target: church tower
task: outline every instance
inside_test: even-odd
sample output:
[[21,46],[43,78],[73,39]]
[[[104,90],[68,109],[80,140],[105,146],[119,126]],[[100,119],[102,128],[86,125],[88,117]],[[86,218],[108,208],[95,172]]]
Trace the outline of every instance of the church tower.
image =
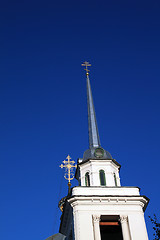
[[79,183],[79,186],[73,187],[66,198],[64,198],[59,202],[63,210],[59,232],[59,234],[48,239],[85,240],[147,240],[148,238],[144,216],[144,212],[150,199],[145,196],[140,195],[140,189],[137,187],[129,187],[121,186],[119,174],[121,165],[112,157],[110,153],[101,146],[92,95],[88,67],[92,65],[87,62],[81,65],[86,67],[87,94],[88,112],[89,149],[84,152],[83,157],[78,159],[76,172],[75,176]]

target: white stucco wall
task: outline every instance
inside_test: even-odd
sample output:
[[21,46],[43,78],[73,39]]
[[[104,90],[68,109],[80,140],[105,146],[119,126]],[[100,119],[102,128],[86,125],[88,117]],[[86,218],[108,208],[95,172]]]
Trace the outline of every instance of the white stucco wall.
[[75,240],[85,240],[83,239],[92,240],[97,240],[94,238],[93,219],[93,215],[110,215],[127,216],[128,221],[127,223],[129,231],[130,236],[131,237],[123,240],[148,240],[148,237],[144,217],[143,208],[147,202],[147,199],[139,194],[139,189],[135,187],[133,188],[128,188],[120,187],[122,188],[92,187],[74,187],[72,193],[73,197],[68,200],[73,208],[75,238]]
[[117,182],[117,186],[120,186],[119,169],[119,167],[111,160],[90,160],[80,165],[80,166],[81,186],[85,186],[85,175],[88,171],[89,172],[90,178],[90,182],[91,186],[100,186],[99,172],[100,170],[104,170],[106,179],[106,186],[115,186],[114,174],[115,172]]
[[78,186],[80,187],[74,187],[72,190],[72,195],[85,195],[89,196],[94,195],[100,196],[98,195],[121,195],[125,196],[125,195],[129,196],[138,195],[138,196],[140,195],[138,187],[109,187],[105,186],[97,187],[82,187]]
[[132,239],[138,240],[139,239],[148,239],[148,237],[145,221],[144,217],[144,213],[139,211],[134,214],[129,214],[128,217],[129,224],[130,228],[130,232],[132,237]]

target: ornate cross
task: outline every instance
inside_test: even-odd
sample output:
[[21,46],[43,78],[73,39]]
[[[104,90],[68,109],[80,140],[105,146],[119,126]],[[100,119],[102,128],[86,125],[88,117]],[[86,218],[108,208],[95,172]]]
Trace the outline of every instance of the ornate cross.
[[65,163],[60,165],[61,168],[65,168],[65,173],[64,177],[67,181],[68,180],[69,191],[70,189],[71,184],[70,181],[74,179],[74,175],[73,168],[76,168],[77,166],[73,160],[71,162],[71,157],[68,155],[66,159],[68,159],[63,161],[63,163]]
[[89,74],[88,66],[89,67],[92,65],[88,62],[86,61],[82,64],[81,65],[86,67],[84,70],[86,71],[86,75],[90,75]]

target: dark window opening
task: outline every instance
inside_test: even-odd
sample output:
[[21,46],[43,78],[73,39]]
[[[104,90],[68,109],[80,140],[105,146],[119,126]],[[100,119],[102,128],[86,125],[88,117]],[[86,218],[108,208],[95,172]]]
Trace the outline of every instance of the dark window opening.
[[100,183],[101,186],[106,186],[106,183],[105,174],[104,170],[101,170],[99,171]]
[[107,240],[105,239],[114,240],[123,240],[121,225],[118,219],[120,218],[117,216],[103,216],[101,217],[100,226],[101,240]]
[[90,186],[90,178],[89,173],[88,171],[85,175],[85,182],[86,186]]

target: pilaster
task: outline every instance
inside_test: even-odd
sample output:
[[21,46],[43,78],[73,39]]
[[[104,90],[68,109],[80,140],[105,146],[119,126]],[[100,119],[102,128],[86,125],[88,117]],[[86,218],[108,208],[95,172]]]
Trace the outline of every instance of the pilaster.
[[94,229],[93,227],[94,231],[94,240],[101,240],[100,231],[99,223],[100,221],[100,215],[94,215],[92,216],[93,222]]
[[121,215],[120,218],[121,225],[122,229],[123,239],[126,240],[131,240],[130,235],[128,223],[128,217],[124,215]]

